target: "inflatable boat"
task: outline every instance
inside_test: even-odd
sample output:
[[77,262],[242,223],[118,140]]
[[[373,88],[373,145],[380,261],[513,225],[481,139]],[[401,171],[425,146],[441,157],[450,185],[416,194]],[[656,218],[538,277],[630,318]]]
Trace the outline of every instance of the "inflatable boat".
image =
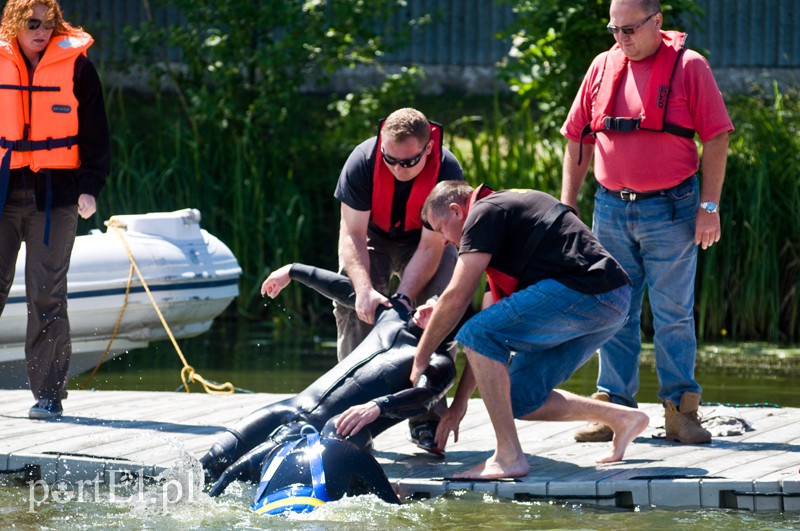
[[[106,232],[97,230],[76,238],[68,276],[68,306],[73,354],[69,373],[73,376],[92,368],[103,355],[121,314],[120,324],[105,360],[134,349],[147,346],[149,342],[169,338],[153,303],[157,305],[175,338],[191,337],[205,332],[238,294],[238,281],[242,271],[234,255],[224,243],[200,227],[201,214],[196,208],[172,212],[112,216],[106,223]],[[26,323],[25,272],[24,242],[17,261],[14,280],[5,309],[0,317],[0,388],[27,388],[24,351]],[[136,264],[145,283],[132,268],[132,261]]]

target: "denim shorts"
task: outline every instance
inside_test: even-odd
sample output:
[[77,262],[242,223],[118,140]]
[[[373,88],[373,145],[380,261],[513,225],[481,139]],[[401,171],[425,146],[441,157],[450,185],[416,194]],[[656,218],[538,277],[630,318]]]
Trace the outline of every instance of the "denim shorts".
[[552,390],[565,381],[582,365],[623,325],[629,310],[631,290],[629,285],[605,293],[590,295],[573,290],[549,278],[501,300],[480,312],[467,321],[457,334],[456,340],[465,347],[508,366],[511,386],[511,399],[514,416],[519,419],[541,407]]

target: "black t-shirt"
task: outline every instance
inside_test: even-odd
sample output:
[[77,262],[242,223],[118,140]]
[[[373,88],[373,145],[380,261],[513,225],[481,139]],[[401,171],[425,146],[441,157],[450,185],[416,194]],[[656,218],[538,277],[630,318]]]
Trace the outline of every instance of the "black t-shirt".
[[588,227],[572,212],[565,213],[556,219],[533,248],[526,244],[547,213],[558,201],[547,193],[533,190],[507,190],[497,192],[475,202],[469,212],[463,229],[459,253],[474,252],[488,253],[492,255],[489,266],[518,280],[517,290],[521,290],[544,279],[553,279],[574,290],[589,294],[603,293],[630,283],[630,279],[619,264],[597,240]]
[[[370,211],[372,207],[372,198],[374,165],[376,161],[376,149],[377,135],[359,144],[351,153],[343,167],[338,180],[334,195],[336,199],[358,211]],[[402,182],[395,179],[395,192],[392,204],[392,215],[391,222],[394,227],[398,221],[404,221],[406,207],[414,180]],[[447,148],[443,147],[442,151],[443,157],[437,181],[450,180],[463,180],[463,174],[462,169],[456,158]],[[418,239],[420,231],[411,231]],[[371,224],[372,230],[377,229]]]

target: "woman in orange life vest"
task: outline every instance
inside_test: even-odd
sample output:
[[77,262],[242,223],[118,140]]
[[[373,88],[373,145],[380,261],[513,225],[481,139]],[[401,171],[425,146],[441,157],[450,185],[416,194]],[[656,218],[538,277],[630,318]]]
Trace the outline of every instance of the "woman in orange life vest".
[[12,284],[21,241],[26,242],[25,269],[28,316],[25,349],[30,388],[37,401],[28,413],[30,418],[40,419],[57,417],[62,414],[71,352],[66,278],[79,215],[87,219],[96,211],[96,199],[103,186],[110,167],[110,139],[99,77],[85,53],[94,41],[90,35],[64,21],[60,7],[56,0],[7,0],[0,25],[0,150],[0,314],[4,307]]

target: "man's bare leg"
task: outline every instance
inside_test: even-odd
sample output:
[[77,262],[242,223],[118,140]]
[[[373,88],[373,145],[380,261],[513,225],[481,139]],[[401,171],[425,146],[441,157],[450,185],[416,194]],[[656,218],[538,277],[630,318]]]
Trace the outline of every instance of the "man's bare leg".
[[640,410],[619,405],[590,399],[557,389],[550,392],[545,402],[540,408],[525,416],[522,420],[563,421],[576,421],[580,420],[600,422],[609,426],[613,429],[612,452],[607,456],[597,460],[598,464],[621,461],[627,447],[649,424],[649,416]]
[[460,473],[455,476],[461,478],[480,478],[491,479],[521,477],[527,475],[529,468],[527,458],[522,450],[515,427],[510,398],[510,382],[507,368],[504,364],[481,355],[470,349],[464,348],[476,379],[478,387],[494,428],[497,442],[495,453],[486,461],[467,471]]

